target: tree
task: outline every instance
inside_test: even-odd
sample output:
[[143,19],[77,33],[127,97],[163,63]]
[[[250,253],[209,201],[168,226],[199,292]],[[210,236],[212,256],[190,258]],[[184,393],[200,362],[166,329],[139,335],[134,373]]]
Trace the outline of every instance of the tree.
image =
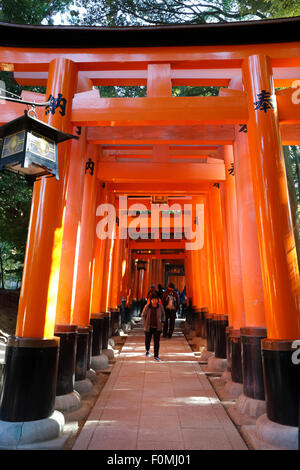
[[72,20],[74,24],[98,25],[103,26],[160,25],[176,23],[194,24],[216,22],[226,22],[261,19],[284,16],[296,16],[300,11],[298,0],[249,0],[245,1],[237,0],[127,0],[121,0],[117,2],[114,0],[74,0],[75,5],[86,8],[86,13],[81,17],[74,15]]
[[284,146],[283,149],[286,171],[289,196],[294,232],[296,248],[298,260],[298,265],[300,266],[299,262],[300,260],[300,192],[299,194],[300,186],[300,178],[299,180],[300,172],[300,146]]
[[[5,288],[5,277],[8,272],[14,273],[19,280],[22,273],[22,268],[24,259],[31,203],[32,193],[32,184],[23,177],[7,172],[0,172],[0,287]],[[60,10],[62,11],[70,4],[71,0],[0,0],[0,21],[15,23],[30,24],[39,24],[44,20],[51,22],[51,18],[54,13]],[[44,92],[44,88],[32,87],[21,87],[14,81],[11,73],[3,71],[0,72],[1,87],[20,96],[22,89],[28,89],[39,92]]]
[[73,0],[0,0],[0,21],[11,23],[24,24],[41,24],[43,21],[53,25],[53,15],[59,12],[63,13],[71,4]]

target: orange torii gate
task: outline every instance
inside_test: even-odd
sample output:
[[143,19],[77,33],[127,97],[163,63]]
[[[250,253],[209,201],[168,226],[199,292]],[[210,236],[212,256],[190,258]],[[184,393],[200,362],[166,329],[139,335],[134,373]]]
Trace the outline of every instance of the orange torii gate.
[[[250,403],[265,402],[267,417],[256,426],[285,425],[294,438],[298,423],[299,365],[292,360],[294,341],[300,338],[299,275],[282,146],[300,144],[299,84],[300,64],[299,18],[286,19],[226,24],[128,28],[47,27],[1,24],[0,69],[11,72],[19,85],[46,85],[46,95],[23,91],[22,98],[42,102],[53,97],[56,105],[46,111],[38,108],[37,117],[60,130],[79,135],[79,140],[61,144],[59,151],[59,181],[45,177],[35,181],[16,331],[8,343],[0,407],[1,424],[47,420],[60,406],[58,398],[69,396],[74,407],[74,379],[84,381],[90,368],[89,345],[92,323],[95,329],[118,311],[122,298],[130,302],[137,295],[144,295],[147,281],[161,279],[162,259],[152,264],[151,253],[133,254],[139,242],[120,237],[120,226],[113,223],[112,236],[101,239],[97,231],[100,215],[97,208],[105,203],[118,209],[120,197],[164,195],[175,198],[189,197],[194,211],[198,202],[204,205],[204,245],[198,249],[164,255],[166,259],[184,258],[187,292],[195,311],[200,311],[214,335],[207,337],[207,350],[223,363],[227,359],[232,381],[239,384]],[[93,86],[147,86],[147,96],[143,98],[102,98]],[[172,86],[221,86],[218,96],[192,97],[172,97]],[[0,109],[0,124],[22,115],[24,105],[6,102]],[[184,242],[168,241],[167,249],[180,250]],[[145,261],[143,267],[136,265],[139,259]],[[158,250],[165,242],[155,241]],[[63,428],[58,417],[58,432]],[[64,98],[64,110],[58,97]],[[150,248],[144,241],[143,250]],[[198,224],[194,218],[192,229]]]

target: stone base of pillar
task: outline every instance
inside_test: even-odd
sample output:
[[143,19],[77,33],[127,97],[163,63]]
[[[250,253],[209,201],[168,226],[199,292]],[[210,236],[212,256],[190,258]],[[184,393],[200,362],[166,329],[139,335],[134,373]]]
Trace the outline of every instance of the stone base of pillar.
[[81,406],[81,400],[80,396],[78,392],[74,390],[73,392],[64,395],[56,396],[55,403],[55,408],[57,411],[66,412],[71,412],[76,410],[80,408]]
[[106,355],[109,361],[113,359],[114,359],[115,355],[114,357],[114,350],[111,348],[106,349],[102,350],[102,354]]
[[258,418],[262,415],[266,413],[266,403],[264,400],[260,400],[254,399],[243,394],[241,394],[238,398],[237,402],[236,402],[235,406],[240,413],[245,414],[253,418]]
[[87,394],[88,393],[92,390],[93,386],[93,385],[90,379],[86,378],[85,379],[77,381],[75,381],[74,389],[81,395]]
[[223,373],[221,377],[221,379],[225,381],[225,382],[230,381],[232,380],[231,371],[227,369],[223,372]]
[[255,426],[242,426],[242,432],[249,441],[255,450],[298,450],[298,433],[299,431],[297,426],[290,426],[282,425],[273,421],[269,420],[266,414],[264,414],[258,418]]
[[227,359],[218,358],[214,356],[210,356],[208,359],[206,369],[209,372],[220,372],[220,373],[225,371],[227,367]]
[[31,421],[18,422],[0,421],[0,449],[8,449],[39,448],[43,447],[43,443],[57,439],[62,432],[65,424],[65,419],[63,414],[56,409],[51,416],[47,418],[39,420]]
[[210,357],[214,356],[214,352],[213,351],[209,351],[205,349],[202,353],[199,359],[199,360],[204,362],[208,360]]
[[109,361],[107,356],[102,350],[102,354],[98,356],[92,356],[92,360],[91,362],[92,368],[96,371],[107,369],[109,366]]
[[189,343],[193,350],[194,351],[202,352],[206,347],[206,340],[203,338],[199,337],[195,337],[193,338],[188,340]]
[[132,328],[131,323],[122,323],[121,328],[122,329],[124,333],[126,333],[130,331],[131,331]]
[[96,382],[97,378],[97,376],[95,370],[91,368],[92,369],[87,370],[86,377],[87,378],[94,384]]
[[190,331],[186,332],[186,335],[187,339],[192,339],[196,337],[197,335],[196,336],[196,331],[194,330],[188,330]]
[[224,388],[224,392],[228,395],[233,398],[235,397],[239,397],[243,392],[243,384],[237,382],[231,381],[233,380],[228,380]]

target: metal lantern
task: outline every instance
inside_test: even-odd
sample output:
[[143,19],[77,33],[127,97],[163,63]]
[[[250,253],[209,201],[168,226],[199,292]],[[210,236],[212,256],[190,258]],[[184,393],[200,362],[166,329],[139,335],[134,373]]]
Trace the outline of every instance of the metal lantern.
[[24,111],[24,115],[1,126],[0,127],[0,171],[4,169],[27,176],[38,177],[51,174],[55,175],[57,180],[59,179],[58,172],[58,157],[57,144],[73,138],[77,139],[80,137],[62,132],[30,115],[28,111]]
[[156,196],[151,196],[151,204],[168,204],[168,196],[166,195],[154,195]]
[[137,263],[137,270],[146,270],[146,263],[147,265],[146,261],[142,260],[139,260]]

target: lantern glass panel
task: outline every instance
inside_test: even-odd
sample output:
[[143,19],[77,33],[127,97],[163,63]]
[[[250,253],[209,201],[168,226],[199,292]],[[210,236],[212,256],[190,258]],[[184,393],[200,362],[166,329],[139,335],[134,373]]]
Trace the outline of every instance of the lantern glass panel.
[[56,158],[55,142],[35,132],[28,133],[27,148],[32,154],[34,154],[43,159],[46,159],[55,162]]
[[23,152],[24,148],[25,136],[25,131],[21,131],[7,136],[4,139],[1,155],[1,158],[6,158],[19,153]]

